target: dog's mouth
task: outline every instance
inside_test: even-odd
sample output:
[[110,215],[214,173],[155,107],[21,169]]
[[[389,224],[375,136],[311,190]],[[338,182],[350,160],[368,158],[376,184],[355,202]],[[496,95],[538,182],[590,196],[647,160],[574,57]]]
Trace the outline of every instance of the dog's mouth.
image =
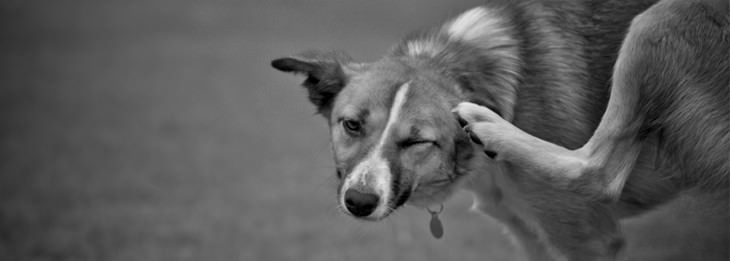
[[378,221],[386,218],[395,211],[406,204],[417,207],[423,208],[441,203],[447,199],[453,192],[459,180],[458,177],[440,177],[405,186],[401,186],[395,185],[392,191],[394,194],[390,199],[386,200],[381,204],[378,205],[370,212],[363,214],[351,206],[347,206],[352,202],[348,202],[346,194],[341,209],[347,214],[358,219],[368,221]]
[[347,213],[357,218],[370,221],[378,221],[386,218],[395,211],[406,204],[420,208],[424,208],[442,203],[451,195],[452,195],[460,179],[459,177],[450,177],[446,178],[440,178],[429,180],[425,180],[409,188],[403,188],[403,190],[397,192],[397,196],[387,202],[386,210],[380,215],[362,217]]
[[416,189],[418,189],[418,187],[442,187],[447,186],[455,182],[455,178],[451,177],[447,177],[447,178],[434,179],[426,182],[421,183]]

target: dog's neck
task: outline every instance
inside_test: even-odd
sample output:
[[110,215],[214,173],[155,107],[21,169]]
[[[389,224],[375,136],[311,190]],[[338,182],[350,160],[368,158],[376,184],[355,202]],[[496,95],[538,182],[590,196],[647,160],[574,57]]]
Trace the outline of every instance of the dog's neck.
[[[492,191],[497,190],[496,186],[498,175],[502,173],[495,173],[499,171],[498,166],[494,163],[490,163],[489,159],[484,155],[478,155],[481,151],[477,149],[474,153],[477,153],[472,160],[469,161],[468,166],[463,166],[466,176],[461,187],[461,188],[474,194],[475,198],[473,209],[479,209],[478,205],[484,200],[496,201],[500,201],[502,197],[501,192]],[[485,190],[485,188],[490,188],[489,190]]]

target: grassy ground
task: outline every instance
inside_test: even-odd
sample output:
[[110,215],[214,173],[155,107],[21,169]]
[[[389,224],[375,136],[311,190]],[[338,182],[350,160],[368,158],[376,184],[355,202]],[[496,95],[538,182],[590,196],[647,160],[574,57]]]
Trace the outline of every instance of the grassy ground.
[[[7,0],[0,3],[0,260],[521,260],[521,254],[510,246],[498,225],[467,210],[470,203],[467,195],[459,194],[448,205],[443,217],[447,234],[443,240],[430,239],[427,230],[428,213],[407,207],[383,223],[360,223],[340,214],[335,207],[333,175],[325,126],[296,84],[301,80],[276,72],[268,67],[269,60],[309,48],[346,49],[358,59],[373,60],[408,31],[437,23],[480,1],[423,4],[416,1],[360,1],[352,4],[334,0],[314,1],[100,1],[33,1]],[[636,260],[727,260],[728,235],[727,220],[689,218],[687,207],[671,207],[645,218],[629,221],[630,254]]]

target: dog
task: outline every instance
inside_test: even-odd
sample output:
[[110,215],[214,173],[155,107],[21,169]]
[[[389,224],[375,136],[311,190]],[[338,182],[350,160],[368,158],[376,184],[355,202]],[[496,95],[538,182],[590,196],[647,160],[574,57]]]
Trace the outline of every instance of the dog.
[[271,61],[277,70],[304,75],[309,99],[329,124],[338,184],[338,203],[346,213],[363,220],[381,220],[404,204],[425,208],[443,203],[456,189],[467,189],[475,195],[474,209],[501,221],[515,236],[531,260],[616,260],[625,243],[617,220],[648,211],[689,190],[726,196],[730,187],[730,31],[730,19],[727,0],[657,0],[623,1],[584,0],[576,1],[491,0],[431,30],[411,34],[375,63],[361,63],[340,52],[310,52]]

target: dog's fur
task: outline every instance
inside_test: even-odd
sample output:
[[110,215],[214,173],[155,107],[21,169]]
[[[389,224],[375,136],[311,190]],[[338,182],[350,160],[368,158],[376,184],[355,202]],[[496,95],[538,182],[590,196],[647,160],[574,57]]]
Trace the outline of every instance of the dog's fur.
[[[727,0],[604,1],[600,0],[566,1],[492,0],[484,6],[472,9],[437,29],[408,37],[381,60],[369,64],[357,63],[340,53],[307,53],[299,57],[280,58],[271,63],[278,70],[306,74],[309,97],[330,124],[338,176],[342,181],[338,193],[342,206],[348,205],[344,191],[355,190],[378,196],[377,208],[358,217],[379,220],[406,202],[420,207],[444,201],[457,186],[474,191],[476,208],[507,225],[533,260],[614,260],[624,244],[616,218],[640,213],[670,200],[686,189],[727,195],[730,175],[730,25]],[[482,145],[471,144],[450,110],[464,100],[477,104],[460,104],[455,110]],[[480,151],[486,150],[497,155],[494,161]]]

